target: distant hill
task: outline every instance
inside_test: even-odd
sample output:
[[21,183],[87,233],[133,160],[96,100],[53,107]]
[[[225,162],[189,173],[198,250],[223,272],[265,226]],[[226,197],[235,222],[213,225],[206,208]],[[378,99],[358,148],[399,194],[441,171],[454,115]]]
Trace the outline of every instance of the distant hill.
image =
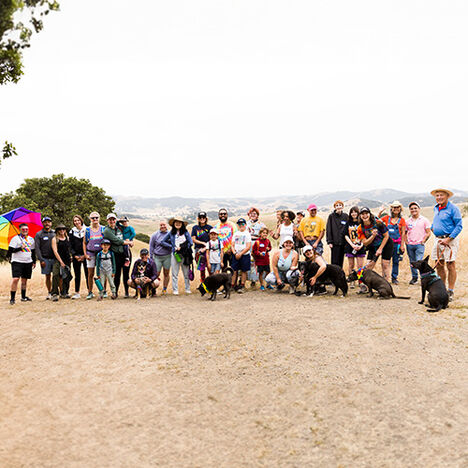
[[[316,203],[321,211],[329,211],[335,200],[342,200],[348,209],[351,205],[367,206],[373,210],[383,205],[387,205],[397,199],[406,207],[411,201],[416,201],[422,206],[430,206],[434,204],[434,198],[426,193],[410,193],[387,188],[358,192],[347,191],[325,192],[311,195],[267,197],[213,198],[186,198],[177,196],[160,198],[149,198],[125,196],[114,196],[116,203],[116,209],[119,214],[126,214],[134,216],[151,218],[178,215],[184,216],[188,219],[194,219],[198,211],[207,211],[211,217],[215,216],[221,207],[225,208],[232,214],[245,214],[249,207],[255,206],[265,212],[273,212],[278,209],[305,210],[310,203]],[[452,189],[455,195],[451,200],[456,203],[468,202],[468,192]]]

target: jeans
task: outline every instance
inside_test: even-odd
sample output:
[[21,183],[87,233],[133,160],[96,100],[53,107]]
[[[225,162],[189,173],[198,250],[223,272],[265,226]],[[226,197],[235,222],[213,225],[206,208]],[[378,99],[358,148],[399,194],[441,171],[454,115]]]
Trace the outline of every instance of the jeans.
[[[413,261],[418,261],[423,259],[425,250],[425,245],[423,244],[419,244],[413,245],[407,244],[406,246],[410,262]],[[414,268],[411,267],[412,278],[417,280],[418,278],[418,270]]]
[[173,292],[178,292],[178,276],[180,268],[182,268],[185,284],[185,290],[188,291],[190,290],[190,282],[188,277],[189,265],[184,265],[183,260],[180,262],[178,262],[173,253],[171,259],[172,281],[172,286]]
[[392,263],[392,270],[391,277],[392,275],[392,280],[397,280],[399,272],[399,267],[400,247],[401,243],[395,243],[395,241],[393,246]]
[[[283,271],[278,271],[280,279],[284,284],[288,284],[293,286],[297,286],[297,281],[299,277],[299,272],[296,270],[288,270],[287,272]],[[265,278],[265,280],[269,285],[273,286],[277,286],[277,280],[274,272],[270,272]]]

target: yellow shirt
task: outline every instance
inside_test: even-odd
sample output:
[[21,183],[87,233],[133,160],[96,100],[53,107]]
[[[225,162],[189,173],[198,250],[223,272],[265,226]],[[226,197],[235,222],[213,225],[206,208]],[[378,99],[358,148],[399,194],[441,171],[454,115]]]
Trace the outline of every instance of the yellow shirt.
[[325,230],[325,221],[321,217],[317,216],[313,217],[309,216],[307,218],[303,218],[300,223],[298,230],[303,233],[305,237],[318,237],[321,233],[321,232]]

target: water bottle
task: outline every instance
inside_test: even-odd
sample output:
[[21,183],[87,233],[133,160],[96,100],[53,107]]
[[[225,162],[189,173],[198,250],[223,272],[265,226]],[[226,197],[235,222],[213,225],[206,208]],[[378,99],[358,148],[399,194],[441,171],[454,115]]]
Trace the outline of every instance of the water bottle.
[[179,253],[177,252],[175,252],[174,255],[175,258],[178,263],[179,263],[183,260],[182,259]]
[[99,291],[100,292],[104,290],[104,288],[100,279],[96,277],[95,276],[94,281]]

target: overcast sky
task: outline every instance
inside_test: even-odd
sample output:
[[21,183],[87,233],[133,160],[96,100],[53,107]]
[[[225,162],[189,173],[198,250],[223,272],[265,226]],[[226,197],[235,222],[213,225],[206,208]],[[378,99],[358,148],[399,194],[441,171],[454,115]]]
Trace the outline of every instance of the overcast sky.
[[61,0],[61,11],[47,17],[44,31],[34,37],[24,61],[25,74],[19,84],[0,87],[0,139],[14,142],[20,157],[4,162],[0,170],[1,192],[16,189],[25,177],[49,176],[56,173],[88,178],[111,194],[151,196],[263,196],[287,194],[308,194],[345,189],[356,190],[389,187],[409,191],[425,191],[440,185],[468,190],[468,1],[375,1],[178,0],[115,1]]

